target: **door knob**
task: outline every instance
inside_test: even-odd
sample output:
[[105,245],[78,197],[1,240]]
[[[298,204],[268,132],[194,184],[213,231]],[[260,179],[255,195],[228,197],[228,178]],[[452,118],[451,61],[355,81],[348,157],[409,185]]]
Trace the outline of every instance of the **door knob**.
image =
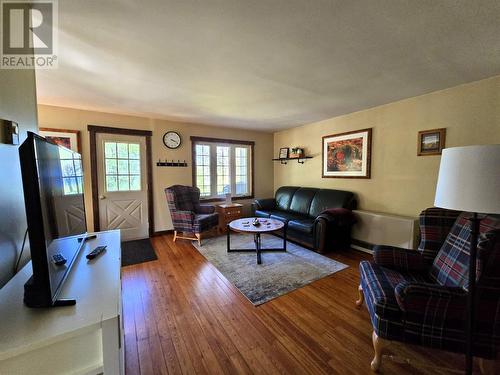
[[102,200],[106,198],[106,196],[102,195],[100,195],[99,198],[100,199]]

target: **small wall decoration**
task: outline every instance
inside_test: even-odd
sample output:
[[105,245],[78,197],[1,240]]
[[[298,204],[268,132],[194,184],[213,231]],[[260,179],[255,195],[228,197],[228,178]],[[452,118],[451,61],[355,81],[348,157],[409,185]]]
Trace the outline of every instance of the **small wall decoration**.
[[39,130],[39,134],[44,137],[48,140],[54,143],[65,147],[73,151],[81,153],[81,144],[80,131],[76,130],[45,128],[41,127]]
[[332,135],[323,136],[322,161],[322,178],[370,178],[371,162],[371,140],[372,128],[360,130]]
[[280,148],[279,154],[279,158],[282,159],[288,158],[289,156],[289,148],[287,147],[285,148]]
[[418,132],[417,156],[436,155],[440,155],[442,152],[442,150],[445,146],[446,128],[435,129],[422,131]]
[[291,148],[289,157],[294,158],[298,158],[303,156],[304,154],[304,149],[299,147],[294,147],[292,148]]

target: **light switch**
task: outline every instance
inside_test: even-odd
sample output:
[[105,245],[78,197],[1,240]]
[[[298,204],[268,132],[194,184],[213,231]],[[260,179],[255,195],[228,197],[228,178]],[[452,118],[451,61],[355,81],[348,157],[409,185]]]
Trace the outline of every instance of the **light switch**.
[[19,127],[17,123],[13,121],[0,119],[0,135],[1,143],[9,144],[14,145],[19,145]]

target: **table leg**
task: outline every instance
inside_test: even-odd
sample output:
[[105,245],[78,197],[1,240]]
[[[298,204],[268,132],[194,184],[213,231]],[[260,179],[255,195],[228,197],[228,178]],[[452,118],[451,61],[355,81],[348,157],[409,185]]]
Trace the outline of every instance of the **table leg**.
[[283,230],[284,231],[283,238],[283,249],[286,253],[287,243],[287,223],[285,223]]
[[230,250],[230,229],[228,224],[227,226],[227,252],[231,251]]
[[261,264],[261,240],[260,233],[256,233],[255,236],[256,247],[257,259],[257,264]]

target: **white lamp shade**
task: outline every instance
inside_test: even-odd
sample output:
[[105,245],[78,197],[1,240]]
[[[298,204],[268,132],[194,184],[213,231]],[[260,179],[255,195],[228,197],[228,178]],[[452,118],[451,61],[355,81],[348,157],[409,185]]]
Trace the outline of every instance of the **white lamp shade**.
[[444,149],[442,153],[434,205],[438,207],[468,212],[498,214],[500,213],[500,144],[496,145],[489,145],[458,147]]

